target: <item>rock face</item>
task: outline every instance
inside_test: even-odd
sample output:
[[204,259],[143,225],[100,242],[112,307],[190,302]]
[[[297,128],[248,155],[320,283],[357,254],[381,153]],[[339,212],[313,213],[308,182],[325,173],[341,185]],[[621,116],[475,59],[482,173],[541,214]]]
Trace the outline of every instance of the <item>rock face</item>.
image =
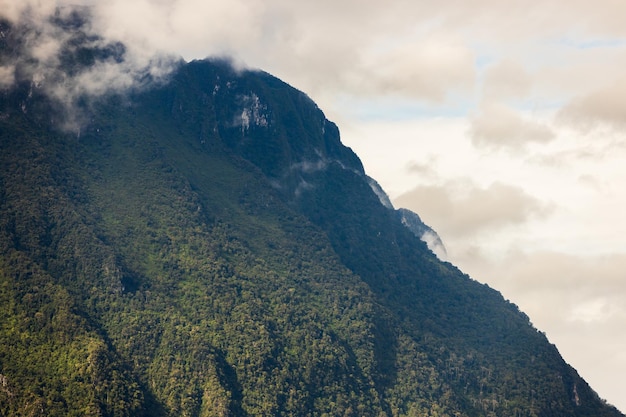
[[[364,172],[358,157],[340,142],[338,129],[306,95],[264,72],[235,70],[226,61],[210,60],[180,63],[167,81],[72,104],[82,113],[80,130],[67,133],[57,100],[24,73],[1,93],[0,110],[0,415],[203,416],[484,416],[621,416],[617,410],[605,404],[516,306],[504,300],[498,292],[469,278],[450,264],[439,260],[422,240],[427,230],[416,215],[389,207]],[[92,59],[112,59],[110,55],[91,54]],[[114,59],[123,62],[123,48]]]
[[447,258],[447,252],[443,243],[439,235],[430,227],[422,222],[421,218],[415,213],[408,209],[400,208],[397,211],[401,221],[405,226],[419,238],[427,244],[428,248],[436,254],[439,259],[445,261]]

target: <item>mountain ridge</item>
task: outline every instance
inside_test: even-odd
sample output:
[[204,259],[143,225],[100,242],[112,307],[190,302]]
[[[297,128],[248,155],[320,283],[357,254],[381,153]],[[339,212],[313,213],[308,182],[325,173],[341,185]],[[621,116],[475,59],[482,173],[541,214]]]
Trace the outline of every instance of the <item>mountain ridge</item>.
[[617,410],[605,404],[518,308],[505,300],[498,292],[469,278],[449,263],[440,261],[373,189],[356,154],[341,143],[338,129],[306,95],[263,71],[234,70],[227,61],[212,59],[179,64],[167,81],[77,104],[87,121],[78,132],[62,132],[55,100],[26,79],[2,94],[0,125],[0,298],[0,415],[182,415],[205,416],[289,415],[404,416],[420,415],[621,416]]

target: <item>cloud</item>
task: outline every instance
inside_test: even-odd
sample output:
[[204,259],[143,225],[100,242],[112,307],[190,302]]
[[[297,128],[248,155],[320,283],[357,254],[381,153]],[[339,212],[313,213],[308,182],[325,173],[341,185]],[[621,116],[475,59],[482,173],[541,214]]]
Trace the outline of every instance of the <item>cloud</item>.
[[525,97],[531,92],[533,82],[531,74],[528,73],[521,63],[510,59],[504,59],[495,64],[488,67],[485,71],[484,77],[483,94],[488,100],[502,100],[517,99]]
[[569,125],[586,132],[596,128],[605,126],[610,128],[623,130],[626,125],[626,78],[622,78],[615,81],[609,85],[587,94],[576,97],[564,106],[557,116],[559,120]]
[[555,138],[555,133],[546,123],[522,116],[519,112],[499,103],[488,102],[482,105],[477,115],[471,118],[471,125],[468,133],[474,145],[478,147],[493,148],[506,148],[519,150],[530,143],[547,143]]
[[[65,118],[59,127],[71,131],[80,129],[82,113],[78,102],[88,102],[92,98],[108,93],[126,91],[130,88],[137,88],[147,83],[160,81],[177,64],[173,58],[154,54],[134,54],[118,41],[104,38],[93,29],[92,20],[95,9],[73,5],[67,7],[61,2],[29,0],[1,11],[0,15],[10,23],[1,36],[8,38],[11,50],[3,50],[3,60],[9,63],[0,68],[0,86],[6,88],[15,83],[29,83],[30,88],[44,93],[61,105]],[[26,105],[22,111],[29,111]]]
[[601,322],[605,322],[611,319],[615,314],[624,314],[623,310],[620,306],[613,303],[606,297],[596,297],[598,298],[585,299],[581,301],[571,310],[569,320],[575,322],[581,322],[587,324]]
[[626,268],[626,254],[617,253],[598,255],[576,255],[553,251],[531,251],[519,250],[511,250],[503,262],[511,266],[503,280],[508,288],[515,288],[516,292],[525,292],[539,289],[551,292],[555,291],[560,292],[565,291],[570,294],[579,294],[575,296],[568,296],[568,302],[572,309],[578,306],[580,300],[590,298],[594,299],[622,293],[626,296],[626,283],[623,279],[623,272]]
[[550,213],[550,205],[542,202],[528,194],[521,188],[497,182],[485,188],[479,187],[467,181],[460,180],[447,182],[442,185],[426,185],[418,186],[394,200],[394,206],[399,207],[405,207],[417,213],[441,235],[445,241],[458,238],[474,237],[484,232],[509,226],[522,224],[535,216],[543,217]]
[[385,93],[413,97],[422,101],[441,102],[452,91],[464,91],[472,87],[475,80],[473,51],[462,37],[437,31],[437,27],[423,27],[422,17],[415,19],[413,12],[440,13],[428,7],[406,4],[399,0],[382,6],[346,0],[340,2],[324,1],[307,3],[278,0],[263,2],[236,0],[228,2],[184,0],[166,2],[154,0],[112,0],[94,5],[94,26],[104,38],[119,40],[126,44],[133,55],[148,54],[156,52],[181,53],[187,59],[229,54],[253,66],[262,68],[297,85],[310,93],[333,90],[357,95]]
[[435,34],[410,42],[400,42],[387,50],[381,51],[369,51],[362,68],[355,69],[362,72],[366,78],[362,83],[360,90],[410,96],[429,101],[439,103],[446,99],[449,92],[456,91],[470,90],[475,80],[474,57],[473,52],[457,38]]
[[0,88],[6,88],[12,86],[15,82],[15,65],[8,65],[6,66],[0,66]]
[[[383,4],[358,2],[354,0],[308,2],[234,0],[229,2],[190,0],[113,0],[102,2],[91,0],[28,0],[22,1],[0,0],[2,13],[15,20],[29,14],[32,19],[42,21],[59,7],[74,4],[88,5],[92,11],[91,30],[107,41],[125,43],[128,59],[136,67],[153,66],[152,57],[156,54],[181,54],[187,59],[229,54],[251,66],[260,67],[296,85],[314,97],[343,94],[372,96],[380,94],[396,95],[431,103],[439,103],[471,95],[479,76],[475,64],[482,53],[493,54],[495,48],[509,48],[512,56],[523,54],[535,42],[567,28],[577,28],[572,32],[600,36],[617,36],[625,30],[614,23],[617,5],[611,4],[605,8],[576,1],[565,10],[560,4],[551,2],[531,5],[517,0],[503,4],[489,0],[482,0],[471,4],[457,3],[453,5],[395,0]],[[504,59],[488,67],[485,76],[484,93],[489,97],[507,98],[524,96],[532,86],[532,75],[520,56]],[[511,50],[511,40],[517,42]]]
[[[157,52],[177,53],[185,55],[189,58],[203,58],[209,55],[229,53],[235,53],[253,44],[257,45],[265,39],[266,22],[271,19],[268,15],[270,6],[263,3],[240,0],[234,0],[227,2],[187,0],[164,1],[152,0],[112,0],[95,5],[94,24],[103,37],[124,41],[137,55],[143,50],[148,55]],[[282,30],[284,21],[276,26]]]
[[32,19],[37,20],[52,15],[59,5],[57,1],[33,0],[24,0],[20,1],[8,0],[0,0],[0,16],[12,22],[17,22],[26,19]]
[[411,161],[407,164],[406,171],[409,173],[418,175],[420,179],[435,180],[439,178],[439,176],[436,168],[437,162],[437,157],[431,156],[424,162]]

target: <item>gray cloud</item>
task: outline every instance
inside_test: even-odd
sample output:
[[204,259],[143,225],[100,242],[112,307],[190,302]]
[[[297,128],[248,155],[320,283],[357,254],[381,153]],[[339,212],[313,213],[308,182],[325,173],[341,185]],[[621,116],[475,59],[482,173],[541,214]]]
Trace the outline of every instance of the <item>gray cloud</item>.
[[[584,17],[585,26],[580,29],[598,36],[624,34],[622,25],[614,25],[616,4],[605,8],[580,2],[569,3],[565,12],[560,4],[551,2],[532,6],[517,0],[503,4],[489,0],[470,4],[458,3],[453,5],[395,0],[383,4],[358,2],[353,0],[308,2],[234,0],[229,2],[197,0],[136,0],[113,0],[102,2],[91,0],[26,0],[22,1],[0,0],[0,12],[14,21],[28,15],[39,21],[53,13],[57,7],[76,3],[89,6],[94,13],[90,28],[108,41],[121,41],[127,46],[127,61],[135,68],[155,67],[152,58],[155,54],[181,54],[187,59],[228,54],[251,65],[262,68],[297,85],[313,96],[329,94],[373,95],[382,94],[398,95],[433,103],[472,93],[478,75],[475,66],[477,45],[506,45],[557,33],[564,28],[579,27],[580,17]],[[487,68],[484,93],[489,96],[508,97],[527,94],[531,84],[530,75],[518,60],[506,59]],[[533,137],[545,135],[545,131],[531,129]]]
[[[276,0],[265,2],[238,0],[227,2],[188,0],[163,1],[149,0],[130,2],[126,0],[112,0],[94,5],[94,26],[105,38],[123,41],[135,57],[160,51],[182,53],[186,59],[228,54],[294,83],[311,94],[331,90],[358,95],[383,93],[408,96],[423,100],[440,102],[445,99],[450,91],[471,89],[474,82],[474,55],[462,37],[446,34],[433,28],[422,29],[421,20],[425,13],[440,13],[426,6],[394,1],[383,6],[350,0],[307,3]],[[387,41],[382,40],[385,33],[390,35]]]
[[506,59],[489,66],[485,71],[483,85],[483,94],[489,100],[500,100],[517,99],[525,97],[531,92],[532,86],[532,75],[528,73],[521,63],[510,59]]
[[547,143],[555,138],[555,132],[544,123],[522,116],[516,111],[500,103],[484,103],[477,115],[471,118],[470,128],[468,133],[474,145],[478,147],[520,149],[530,143]]
[[420,179],[432,180],[436,180],[439,176],[437,172],[436,166],[437,162],[437,157],[431,156],[427,161],[422,163],[415,161],[411,161],[407,166],[407,172],[417,174]]
[[444,102],[449,91],[470,90],[473,85],[476,76],[474,66],[475,57],[472,51],[458,39],[439,35],[435,35],[415,42],[404,43],[382,52],[374,53],[362,67],[356,70],[362,71],[366,78],[362,83],[361,91],[387,92],[415,97],[434,102]]
[[550,205],[543,202],[526,193],[522,188],[496,182],[485,188],[479,187],[467,181],[451,181],[440,185],[425,185],[419,186],[395,199],[393,204],[397,207],[406,207],[416,212],[441,235],[445,241],[456,238],[474,236],[486,231],[524,223],[534,216],[545,216],[550,213]]
[[584,95],[578,96],[573,99],[561,109],[557,117],[561,121],[576,128],[586,132],[598,127],[607,126],[616,129],[623,129],[626,125],[626,78],[622,78],[605,87]]
[[[38,20],[53,13],[57,6],[76,4],[89,5],[94,12],[93,29],[106,39],[124,42],[136,60],[145,62],[156,52],[183,54],[187,58],[202,58],[209,55],[232,54],[248,63],[290,80],[310,92],[326,88],[358,94],[378,92],[407,95],[429,101],[442,101],[449,92],[472,89],[476,76],[474,67],[476,44],[509,45],[560,33],[565,28],[575,28],[592,36],[623,36],[626,32],[618,17],[623,6],[613,3],[606,5],[578,1],[570,2],[565,9],[558,1],[532,5],[520,0],[502,3],[491,0],[481,0],[467,4],[460,2],[453,4],[392,0],[384,4],[359,2],[354,0],[306,2],[275,0],[261,2],[245,0],[221,1],[191,0],[111,0],[104,2],[89,0],[0,0],[0,12],[13,21],[28,13]],[[516,60],[506,59],[487,69],[492,91],[507,94],[519,94],[529,86],[526,71]]]

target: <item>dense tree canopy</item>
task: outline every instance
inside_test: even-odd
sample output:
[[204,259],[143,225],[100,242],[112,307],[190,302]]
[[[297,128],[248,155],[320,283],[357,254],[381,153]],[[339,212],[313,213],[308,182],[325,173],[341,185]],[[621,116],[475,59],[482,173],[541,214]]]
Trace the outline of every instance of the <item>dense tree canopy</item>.
[[[182,65],[166,84],[82,104],[79,109],[86,121],[79,133],[62,133],[57,104],[26,82],[0,95],[0,415],[7,416],[475,416],[621,416],[618,411],[603,402],[513,304],[436,257],[373,192],[356,155],[340,143],[338,130],[307,96],[267,74],[253,71],[236,72],[224,61],[200,61]],[[81,61],[67,56],[74,71]]]

